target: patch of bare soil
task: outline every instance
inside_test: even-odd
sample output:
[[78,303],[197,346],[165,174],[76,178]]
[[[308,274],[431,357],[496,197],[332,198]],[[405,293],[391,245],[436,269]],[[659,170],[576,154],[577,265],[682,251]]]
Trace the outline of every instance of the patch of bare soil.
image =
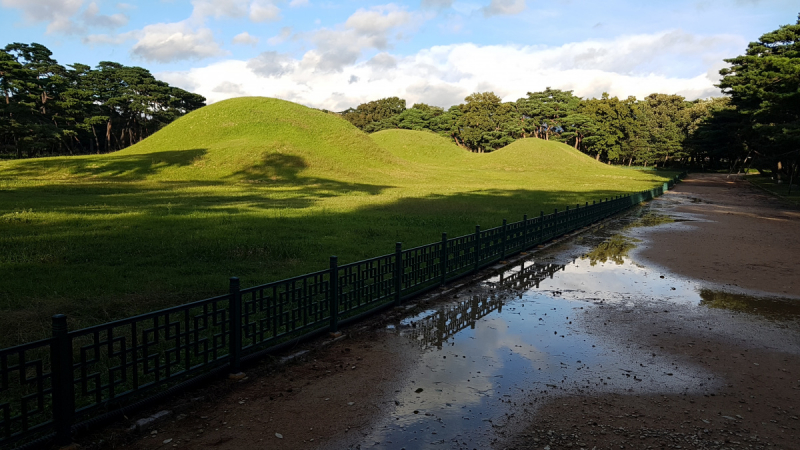
[[[773,323],[724,311],[673,310],[668,313],[654,309],[640,309],[634,314],[620,314],[616,308],[603,308],[598,315],[584,321],[590,329],[602,329],[607,338],[629,342],[657,358],[669,355],[685,365],[704,368],[715,375],[707,381],[709,388],[705,394],[640,394],[634,390],[625,394],[575,395],[554,399],[535,412],[527,426],[514,437],[502,443],[500,448],[517,449],[619,449],[672,448],[699,449],[800,448],[800,420],[800,346],[796,323]],[[603,327],[603,322],[612,320],[614,327]]]
[[797,256],[800,252],[800,210],[787,207],[770,195],[753,187],[739,177],[714,174],[692,174],[656,202],[675,203],[672,208],[676,214],[688,214],[701,220],[673,227],[660,227],[648,233],[647,241],[637,253],[637,257],[664,267],[674,273],[700,280],[783,296],[800,295],[800,270],[797,263]]
[[[313,448],[323,445],[334,437],[338,440],[371,422],[389,402],[404,366],[415,354],[407,340],[394,335],[376,336],[374,329],[378,328],[373,320],[370,326],[351,331],[335,342],[320,340],[301,346],[283,356],[300,355],[283,363],[277,358],[268,359],[247,370],[247,378],[243,380],[226,380],[187,394],[186,398],[159,407],[171,413],[167,420],[139,432],[132,432],[128,429],[135,421],[126,421],[84,438],[80,444],[87,448],[171,449],[175,448],[256,449],[271,448],[291,450]],[[141,416],[144,417],[159,410],[155,409]]]
[[[602,330],[607,339],[631,342],[656,356],[666,353],[690,365],[702,367],[714,374],[713,381],[722,386],[702,395],[670,394],[666,395],[620,394],[576,395],[552,400],[533,415],[523,430],[500,444],[499,448],[520,449],[640,449],[659,448],[710,449],[751,449],[767,448],[800,449],[800,340],[800,327],[792,317],[776,321],[730,311],[690,307],[678,315],[644,307],[635,314],[621,314],[617,307],[599,309],[601,313],[583,322],[590,329]],[[722,175],[692,175],[658,201],[672,203],[671,212],[690,215],[699,221],[651,229],[637,257],[657,264],[675,273],[714,284],[784,296],[800,295],[800,270],[795,262],[800,246],[800,214],[737,179],[729,179]],[[615,327],[602,326],[613,318]]]

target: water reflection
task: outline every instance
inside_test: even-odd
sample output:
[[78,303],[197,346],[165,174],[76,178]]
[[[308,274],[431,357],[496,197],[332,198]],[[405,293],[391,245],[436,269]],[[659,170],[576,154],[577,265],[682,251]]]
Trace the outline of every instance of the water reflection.
[[724,309],[762,316],[770,319],[777,320],[795,319],[800,318],[800,301],[790,299],[757,297],[741,294],[736,294],[706,289],[702,289],[698,292],[701,298],[700,304],[710,308]]
[[626,228],[641,227],[651,227],[675,222],[676,220],[672,217],[662,214],[649,211],[646,212],[633,223]]
[[[423,317],[399,323],[397,330],[426,348],[415,367],[407,372],[407,385],[396,394],[394,406],[388,417],[362,441],[361,448],[404,448],[408,449],[488,447],[496,430],[502,430],[520,412],[531,411],[554,396],[590,391],[599,392],[704,392],[711,387],[710,374],[700,368],[676,366],[672,360],[607,340],[604,336],[589,333],[572,322],[583,314],[590,314],[596,305],[587,299],[585,288],[589,276],[607,276],[607,272],[641,268],[632,265],[618,266],[612,263],[600,263],[594,266],[578,260],[566,265],[533,263],[529,261],[510,268],[486,282],[486,294],[469,296],[463,300],[440,306]],[[565,290],[571,282],[583,279],[582,286]]]
[[[441,349],[444,342],[460,331],[468,328],[475,329],[476,322],[480,319],[495,311],[501,313],[505,300],[503,295],[472,295],[468,300],[445,305],[427,315],[421,320],[415,321],[401,322],[401,326],[411,327],[411,331],[406,334],[426,347],[431,346]],[[498,285],[506,289],[523,290],[539,286],[540,282],[548,278],[552,279],[555,272],[565,269],[563,265],[523,262],[519,265],[495,277]]]
[[634,240],[621,235],[615,235],[610,239],[600,244],[587,254],[581,257],[582,260],[589,259],[591,267],[599,263],[605,263],[609,260],[618,265],[622,265],[628,255],[628,252],[635,247]]
[[673,356],[644,351],[633,342],[618,342],[606,334],[583,328],[576,319],[613,303],[629,313],[639,305],[660,303],[698,305],[760,314],[773,313],[777,316],[800,317],[800,303],[788,303],[709,291],[694,281],[677,277],[660,270],[632,263],[627,254],[636,242],[619,234],[621,227],[658,225],[670,222],[662,216],[646,214],[623,219],[616,228],[609,227],[585,238],[578,248],[592,241],[598,243],[587,248],[583,256],[565,264],[546,263],[546,258],[564,258],[564,254],[538,255],[541,261],[523,261],[482,282],[481,293],[435,308],[413,318],[401,321],[394,329],[425,348],[415,366],[405,373],[406,385],[396,393],[391,411],[363,440],[358,448],[401,448],[410,449],[451,448],[488,448],[498,432],[508,426],[516,415],[535,411],[538,405],[560,395],[591,393],[708,393],[716,388],[717,379],[703,367],[690,366]]

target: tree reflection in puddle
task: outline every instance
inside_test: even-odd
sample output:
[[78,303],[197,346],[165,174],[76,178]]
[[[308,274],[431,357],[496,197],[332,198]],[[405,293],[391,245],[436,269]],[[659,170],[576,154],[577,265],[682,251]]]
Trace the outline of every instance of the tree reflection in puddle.
[[362,441],[361,448],[404,448],[409,449],[487,447],[498,433],[513,422],[515,416],[535,411],[539,404],[556,396],[590,392],[705,392],[712,387],[709,374],[702,368],[682,365],[667,357],[654,355],[590,332],[579,325],[578,317],[598,307],[581,287],[566,289],[573,278],[595,274],[602,269],[640,268],[636,266],[601,263],[594,266],[578,261],[566,265],[533,263],[527,260],[486,281],[481,292],[431,310],[428,315],[400,322],[394,329],[421,345],[423,350],[415,367],[406,372],[407,382],[397,393],[390,414]]
[[762,316],[772,320],[796,320],[800,318],[800,300],[786,299],[782,298],[760,297],[742,294],[729,293],[707,289],[701,289],[699,293],[701,299],[700,304],[705,307],[723,309]]
[[[621,342],[608,333],[584,327],[580,317],[612,304],[622,312],[635,312],[638,306],[706,306],[760,314],[770,311],[781,317],[798,317],[799,304],[710,291],[696,281],[675,276],[663,270],[633,263],[627,255],[636,241],[619,233],[634,225],[649,226],[671,223],[668,219],[641,212],[633,217],[623,217],[615,224],[572,241],[569,248],[559,247],[536,255],[537,261],[522,261],[483,281],[477,292],[398,323],[392,330],[406,336],[423,349],[415,366],[404,373],[405,385],[397,392],[388,413],[361,442],[360,448],[485,448],[513,425],[516,417],[535,412],[539,405],[563,395],[595,393],[641,394],[664,393],[712,393],[717,387],[717,379],[703,367],[690,365],[670,355],[646,351],[631,341]],[[581,248],[582,257],[565,256]],[[564,264],[541,263],[545,260],[568,262]]]

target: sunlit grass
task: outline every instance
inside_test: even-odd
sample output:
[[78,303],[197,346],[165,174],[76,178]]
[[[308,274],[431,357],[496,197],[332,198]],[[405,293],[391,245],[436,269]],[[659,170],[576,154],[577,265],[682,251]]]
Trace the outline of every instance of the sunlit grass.
[[134,147],[108,155],[0,161],[0,324],[3,345],[46,335],[50,315],[68,313],[73,329],[226,292],[228,276],[239,276],[244,287],[322,269],[334,253],[345,263],[392,252],[398,240],[408,247],[436,241],[444,230],[452,237],[472,232],[476,223],[486,228],[499,225],[503,218],[515,221],[522,217],[652,187],[665,181],[658,173],[624,170],[597,162],[566,145],[527,138],[491,154],[472,154],[431,133],[396,130],[368,136],[337,116],[274,99],[246,98],[221,102],[189,114]]

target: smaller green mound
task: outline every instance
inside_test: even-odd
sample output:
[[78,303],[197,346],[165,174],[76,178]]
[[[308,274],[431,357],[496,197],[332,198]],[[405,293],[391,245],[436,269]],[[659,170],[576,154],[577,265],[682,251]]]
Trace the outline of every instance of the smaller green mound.
[[594,172],[601,171],[616,172],[622,170],[597,161],[592,158],[568,145],[559,142],[542,140],[537,138],[526,138],[517,140],[507,146],[485,155],[484,159],[480,161],[481,167],[499,170],[523,172],[543,170],[567,170],[580,172],[585,170]]
[[446,138],[429,131],[419,131],[400,129],[391,129],[382,131],[369,135],[377,144],[386,149],[395,156],[408,161],[433,165],[450,164],[457,162],[466,161],[477,155],[459,147]]

